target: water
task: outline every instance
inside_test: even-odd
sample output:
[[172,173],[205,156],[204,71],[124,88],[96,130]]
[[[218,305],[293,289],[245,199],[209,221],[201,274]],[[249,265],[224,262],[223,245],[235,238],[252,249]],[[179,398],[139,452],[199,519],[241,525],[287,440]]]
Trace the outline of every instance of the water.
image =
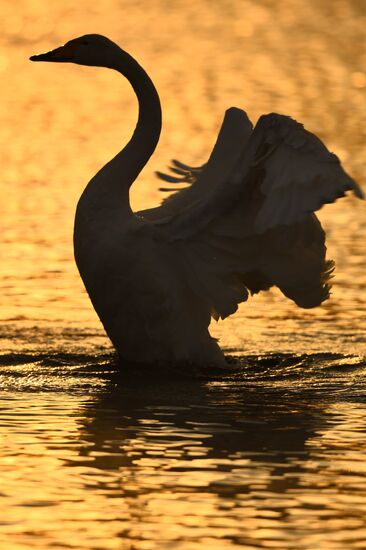
[[147,371],[119,373],[109,357],[59,353],[52,355],[26,356],[10,359],[4,369],[1,419],[2,509],[0,542],[3,548],[205,548],[229,548],[239,545],[249,548],[363,548],[366,539],[365,462],[366,442],[365,365],[354,358],[328,354],[307,356],[279,355],[244,358],[241,371],[226,377],[205,373],[180,376],[172,371],[158,374]]
[[366,85],[365,4],[357,1],[288,0],[284,2],[239,0],[155,2],[106,0],[100,3],[27,1],[4,1],[0,9],[6,27],[0,38],[1,102],[1,228],[0,377],[1,547],[8,550],[36,548],[141,549],[261,548],[300,549],[366,549],[365,386],[366,371],[364,246],[366,229],[363,203],[350,198],[322,210],[320,216],[328,234],[329,257],[337,261],[332,298],[317,310],[301,311],[275,291],[255,298],[242,306],[236,316],[212,328],[226,353],[239,367],[229,375],[187,367],[186,371],[120,368],[79,281],[72,255],[71,238],[75,204],[85,182],[128,138],[135,121],[136,105],[128,86],[118,76],[99,69],[28,63],[28,56],[90,31],[109,35],[137,57],[151,75],[161,95],[165,123],[160,145],[132,194],[136,209],[154,205],[160,198],[152,172],[163,167],[172,156],[194,164],[206,160],[223,112],[230,105],[245,107],[253,121],[262,113],[274,111],[291,114],[313,130],[340,156],[349,172],[364,186],[366,109],[364,99]]

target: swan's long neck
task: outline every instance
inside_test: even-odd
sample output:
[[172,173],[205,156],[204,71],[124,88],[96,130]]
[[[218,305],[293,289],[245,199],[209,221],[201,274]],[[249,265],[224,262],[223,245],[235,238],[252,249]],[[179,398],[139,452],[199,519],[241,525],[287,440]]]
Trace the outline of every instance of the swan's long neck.
[[131,213],[129,198],[129,189],[147,162],[154,151],[159,139],[162,119],[160,102],[158,94],[150,78],[141,66],[128,54],[122,50],[118,49],[115,54],[106,62],[105,66],[116,70],[126,77],[132,86],[138,99],[139,107],[138,121],[132,137],[126,146],[93,177],[83,193],[83,197],[93,209],[103,208],[112,211],[119,210],[121,215],[125,212]]

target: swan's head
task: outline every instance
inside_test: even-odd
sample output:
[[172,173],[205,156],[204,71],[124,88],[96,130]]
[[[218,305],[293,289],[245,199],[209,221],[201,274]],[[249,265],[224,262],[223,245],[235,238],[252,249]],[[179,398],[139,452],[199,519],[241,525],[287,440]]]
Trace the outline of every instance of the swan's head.
[[104,36],[96,34],[89,34],[69,41],[64,45],[48,52],[31,56],[29,60],[36,61],[61,62],[70,62],[83,65],[98,66],[106,66],[113,57],[120,49],[116,44]]

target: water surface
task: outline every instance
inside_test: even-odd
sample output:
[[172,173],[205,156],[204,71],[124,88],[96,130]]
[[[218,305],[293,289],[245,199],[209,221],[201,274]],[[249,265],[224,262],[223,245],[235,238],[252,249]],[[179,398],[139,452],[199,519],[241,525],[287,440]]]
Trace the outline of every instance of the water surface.
[[88,179],[127,141],[135,123],[136,103],[128,85],[116,74],[101,69],[28,63],[29,55],[47,50],[85,32],[105,33],[137,57],[155,81],[163,103],[164,125],[160,145],[132,192],[135,209],[151,206],[161,199],[153,173],[174,157],[197,165],[207,158],[225,109],[233,104],[246,109],[253,122],[264,112],[289,113],[319,135],[342,160],[350,174],[365,186],[366,80],[366,7],[363,1],[289,0],[284,2],[244,0],[124,1],[91,2],[4,0],[0,12],[6,25],[0,39],[1,187],[0,376],[1,547],[12,550],[64,548],[113,549],[224,549],[239,546],[248,549],[362,549],[366,547],[365,386],[366,367],[365,310],[365,204],[350,198],[321,210],[320,217],[328,235],[329,256],[337,261],[332,298],[320,308],[303,312],[276,291],[252,299],[232,318],[211,327],[232,363],[238,368],[226,376],[208,369],[135,369],[120,366],[80,283],[72,255],[72,225],[76,201]]

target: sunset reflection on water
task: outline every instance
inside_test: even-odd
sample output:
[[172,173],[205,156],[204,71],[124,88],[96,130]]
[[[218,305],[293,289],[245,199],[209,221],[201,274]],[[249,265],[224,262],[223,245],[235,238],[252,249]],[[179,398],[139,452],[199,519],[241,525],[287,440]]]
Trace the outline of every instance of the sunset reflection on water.
[[366,535],[364,364],[365,349],[365,204],[350,197],[323,209],[319,215],[328,235],[329,257],[337,261],[332,298],[317,310],[302,311],[275,291],[250,299],[233,318],[211,327],[227,354],[249,356],[246,375],[227,381],[169,381],[116,380],[111,347],[82,287],[73,259],[72,232],[75,205],[85,184],[127,141],[136,122],[137,104],[128,84],[112,71],[69,65],[33,65],[28,56],[50,49],[89,31],[107,35],[137,58],[155,82],[163,105],[163,130],[159,147],[132,191],[133,207],[139,209],[157,204],[161,199],[154,173],[175,157],[194,165],[206,161],[226,107],[241,106],[254,122],[263,113],[274,111],[291,115],[316,134],[340,157],[347,171],[365,188],[366,76],[366,5],[359,1],[296,0],[256,2],[252,0],[118,1],[91,2],[2,0],[0,12],[5,27],[0,38],[1,186],[0,220],[1,294],[0,309],[3,406],[0,434],[2,438],[2,511],[0,541],[3,548],[185,548],[259,548],[328,549],[361,548]]

